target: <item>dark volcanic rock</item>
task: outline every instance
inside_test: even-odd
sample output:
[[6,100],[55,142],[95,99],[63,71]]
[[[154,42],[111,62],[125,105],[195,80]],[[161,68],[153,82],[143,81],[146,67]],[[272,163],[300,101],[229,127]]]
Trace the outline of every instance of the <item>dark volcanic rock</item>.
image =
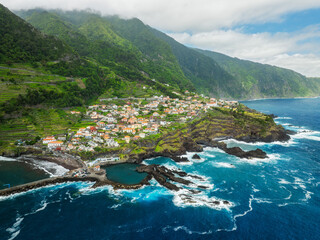
[[193,139],[189,138],[185,138],[183,139],[184,143],[183,141],[183,147],[187,150],[185,151],[194,152],[201,152],[203,151],[203,147],[197,144]]
[[295,135],[297,132],[290,130],[286,130],[286,134],[291,135]]
[[202,160],[201,159],[201,158],[198,154],[194,154],[192,157],[192,159]]
[[189,162],[189,161],[186,157],[174,156],[169,157],[174,160],[176,162]]
[[270,132],[267,136],[263,137],[261,136],[257,133],[252,131],[250,134],[240,138],[237,138],[237,140],[254,143],[255,142],[270,142],[279,141],[284,142],[290,140],[290,136],[288,135],[287,130],[283,129],[282,130],[274,131],[270,131]]
[[236,147],[232,147],[234,148],[228,148],[224,149],[226,153],[242,158],[262,158],[262,159],[267,157],[267,154],[263,151],[260,149],[253,150],[246,152],[241,149],[242,148]]
[[209,141],[205,143],[209,145],[207,146],[216,147],[222,150],[231,155],[233,155],[242,158],[266,158],[267,156],[267,154],[263,151],[260,149],[252,150],[247,152],[242,150],[240,147],[236,147],[228,148],[226,143],[223,142]]
[[180,171],[178,171],[172,170],[172,172],[182,177],[184,177],[188,175],[187,173]]
[[[163,186],[171,190],[178,191],[179,189],[177,186],[172,183],[168,182],[167,179],[168,179],[173,182],[182,183],[180,184],[188,185],[193,183],[189,181],[179,177],[176,177],[175,174],[178,171],[172,171],[163,166],[153,164],[151,165],[143,165],[136,168],[137,173],[138,172],[143,172],[147,173]],[[187,174],[182,172],[178,172],[180,176],[186,176]]]

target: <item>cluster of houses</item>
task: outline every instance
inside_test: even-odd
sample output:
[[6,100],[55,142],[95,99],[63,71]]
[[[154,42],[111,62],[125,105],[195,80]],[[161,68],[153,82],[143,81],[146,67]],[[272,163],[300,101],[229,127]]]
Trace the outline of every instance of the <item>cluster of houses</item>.
[[[176,122],[185,122],[197,116],[200,111],[206,111],[213,107],[223,107],[230,108],[234,107],[237,102],[231,101],[218,100],[214,98],[201,97],[195,94],[190,94],[187,91],[182,99],[159,96],[155,96],[152,100],[132,99],[124,104],[109,103],[89,106],[85,116],[95,122],[95,126],[88,126],[84,128],[80,128],[77,132],[69,133],[67,140],[62,138],[57,138],[50,136],[43,139],[43,144],[47,144],[49,149],[59,149],[69,151],[73,150],[82,151],[94,151],[96,147],[107,148],[115,148],[124,143],[129,143],[146,137],[146,136],[159,133],[159,128],[164,127]],[[79,112],[72,111],[71,114],[79,114]]]

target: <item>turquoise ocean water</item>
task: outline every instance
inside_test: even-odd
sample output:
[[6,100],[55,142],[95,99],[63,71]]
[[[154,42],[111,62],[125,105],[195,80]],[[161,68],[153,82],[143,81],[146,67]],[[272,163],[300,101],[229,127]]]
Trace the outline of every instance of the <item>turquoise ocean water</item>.
[[[286,142],[248,144],[231,140],[227,141],[229,146],[239,146],[246,150],[260,148],[267,152],[269,158],[262,160],[256,159],[246,160],[231,156],[215,148],[206,148],[200,155],[202,160],[193,160],[188,164],[178,164],[167,158],[159,158],[143,161],[147,164],[158,163],[170,168],[181,169],[187,173],[203,178],[188,177],[194,184],[177,192],[171,192],[152,180],[151,185],[138,190],[114,190],[108,186],[93,190],[89,188],[93,183],[67,183],[43,188],[12,196],[0,198],[0,239],[154,239],[320,239],[320,98],[314,99],[289,99],[249,101],[244,103],[249,107],[279,116],[276,120],[287,128],[297,132],[290,141]],[[198,186],[207,186],[206,191]],[[230,204],[224,204],[222,200],[227,200]],[[220,201],[219,206],[213,201]],[[186,155],[191,159],[192,153]],[[196,194],[192,190],[200,190]]]

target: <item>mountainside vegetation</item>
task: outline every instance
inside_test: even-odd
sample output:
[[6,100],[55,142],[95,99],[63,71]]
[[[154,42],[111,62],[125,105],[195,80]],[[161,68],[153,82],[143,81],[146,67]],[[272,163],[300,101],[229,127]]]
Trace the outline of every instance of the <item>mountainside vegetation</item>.
[[[110,20],[102,17],[96,14],[82,11],[77,13],[73,12],[31,10],[26,12],[19,12],[27,21],[45,33],[53,35],[61,39],[71,46],[83,57],[89,59],[109,68],[119,75],[122,75],[127,78],[136,80],[145,77],[183,89],[194,90],[194,86],[183,74],[173,54],[170,55],[170,47],[165,57],[156,55],[156,59],[151,53],[155,51],[146,52],[134,43],[125,38],[115,31]],[[126,28],[135,30],[132,25]],[[166,51],[158,51],[162,54]],[[160,45],[157,41],[155,45]],[[152,46],[155,44],[150,44],[147,46]]]
[[234,77],[227,72],[223,69],[212,59],[198,52],[179,43],[170,37],[163,33],[155,29],[149,28],[153,33],[156,36],[162,39],[167,42],[170,46],[174,55],[176,56],[182,69],[185,74],[194,84],[198,91],[211,95],[218,97],[231,98],[235,98],[239,99],[242,98],[242,86],[235,81]]
[[26,62],[33,63],[37,61],[47,61],[52,60],[67,59],[76,57],[71,47],[70,47],[60,40],[55,37],[46,35],[41,32],[34,27],[18,17],[6,8],[0,5],[0,21],[1,25],[0,32],[1,37],[0,40],[0,62],[9,64],[13,62]]
[[150,79],[178,88],[182,91],[187,90],[197,91],[214,97],[234,99],[307,96],[319,95],[320,83],[317,79],[310,79],[291,70],[256,63],[232,58],[222,54],[187,47],[179,43],[167,35],[146,25],[137,18],[125,20],[115,16],[104,17],[89,11],[66,11],[54,10],[46,11],[39,9],[25,11],[21,11],[17,13],[34,26],[45,33],[55,36],[68,44],[82,57],[109,68],[113,72],[128,79],[135,80],[143,78]]
[[195,49],[199,52],[213,59],[226,71],[232,75],[237,82],[241,83],[244,95],[247,98],[279,97],[313,96],[318,96],[320,92],[320,80],[313,78],[308,78],[294,71],[269,65],[265,64],[262,64],[230,57],[226,55],[210,51]]

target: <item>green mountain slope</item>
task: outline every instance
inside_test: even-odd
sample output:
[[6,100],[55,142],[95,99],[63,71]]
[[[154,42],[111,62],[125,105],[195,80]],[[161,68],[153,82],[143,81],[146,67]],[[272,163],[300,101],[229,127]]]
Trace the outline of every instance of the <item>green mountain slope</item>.
[[167,42],[171,47],[172,51],[177,58],[182,69],[187,77],[191,79],[191,80],[199,91],[216,96],[222,97],[241,98],[242,96],[242,86],[235,82],[233,76],[232,76],[218,65],[215,61],[204,55],[179,43],[172,38],[161,32],[157,30],[150,28],[154,35],[163,40]]
[[279,97],[314,96],[318,96],[320,93],[320,81],[316,79],[308,78],[294,71],[277,67],[234,58],[218,53],[210,51],[206,51],[197,49],[197,51],[213,59],[222,67],[233,76],[235,80],[243,86],[244,96],[247,98]]
[[165,34],[146,25],[138,19],[123,20],[117,17],[103,17],[95,13],[83,11],[72,11],[66,12],[57,10],[45,11],[39,10],[22,11],[18,13],[33,25],[45,33],[56,36],[72,47],[81,57],[92,63],[103,67],[123,78],[133,81],[141,80],[151,85],[150,79],[181,89],[196,90],[201,93],[205,93],[217,97],[239,99],[281,97],[312,96],[319,95],[320,89],[320,84],[318,80],[309,78],[290,70],[232,58],[225,55],[186,47]]
[[[166,83],[179,88],[193,90],[194,88],[191,82],[184,75],[174,55],[170,52],[170,48],[163,42],[154,37],[148,46],[153,46],[157,45],[161,46],[165,45],[158,54],[151,55],[150,52],[156,53],[153,51],[144,51],[140,44],[123,35],[123,31],[115,31],[122,28],[115,28],[114,25],[121,26],[124,22],[127,29],[131,29],[131,33],[133,33],[144,25],[130,24],[124,20],[114,21],[110,19],[104,18],[96,14],[83,11],[79,12],[70,12],[34,10],[25,12],[25,11],[17,13],[29,22],[42,31],[48,34],[52,34],[60,38],[74,48],[81,56],[90,58],[95,61],[114,70],[118,73],[127,71],[128,69],[135,72],[136,76],[127,74],[126,77],[133,78],[138,78],[139,74],[143,74],[148,77],[153,78],[160,82]],[[141,31],[137,31],[137,35],[144,35]],[[146,40],[151,37],[147,35]],[[70,36],[76,36],[71,39]],[[127,69],[123,69],[124,65]],[[158,40],[158,42],[153,41]]]
[[[90,56],[87,58],[82,58],[77,54],[77,50],[80,50],[82,43],[88,43],[91,48],[90,42],[86,36],[80,34],[69,24],[52,15],[35,15],[40,18],[43,26],[50,30],[50,33],[60,33],[57,37],[46,35],[12,13],[1,5],[1,17],[0,28],[4,36],[0,41],[1,60],[0,63],[0,118],[4,116],[8,117],[12,114],[23,109],[26,106],[31,107],[37,105],[55,107],[60,107],[79,106],[95,100],[108,90],[113,89],[116,96],[122,97],[116,92],[126,88],[126,75],[137,76],[133,79],[129,77],[129,80],[135,80],[136,84],[145,84],[152,85],[156,93],[157,89],[163,93],[170,94],[169,90],[163,85],[156,83],[146,78],[136,69],[131,72],[123,65],[110,61],[115,67],[117,71],[115,72],[107,66],[100,64],[97,60],[91,61]],[[65,42],[74,43],[74,50]],[[58,39],[61,36],[65,36],[65,41]],[[33,11],[28,12],[33,15]],[[116,38],[116,42],[121,43]]]
[[0,3],[0,25],[1,23],[0,32],[0,62],[26,62],[45,61],[49,61],[74,58],[75,56],[71,48],[58,39],[52,36],[45,35],[12,13]]
[[138,19],[134,18],[134,19],[125,20],[118,17],[107,17],[106,19],[110,22],[113,30],[118,34],[124,38],[132,42],[143,54],[142,65],[144,69],[151,77],[156,79],[161,82],[166,83],[173,84],[173,82],[177,82],[181,85],[188,89],[192,88],[191,82],[187,79],[182,70],[175,55],[173,53],[169,44],[166,43],[166,42],[154,35],[150,28]]

